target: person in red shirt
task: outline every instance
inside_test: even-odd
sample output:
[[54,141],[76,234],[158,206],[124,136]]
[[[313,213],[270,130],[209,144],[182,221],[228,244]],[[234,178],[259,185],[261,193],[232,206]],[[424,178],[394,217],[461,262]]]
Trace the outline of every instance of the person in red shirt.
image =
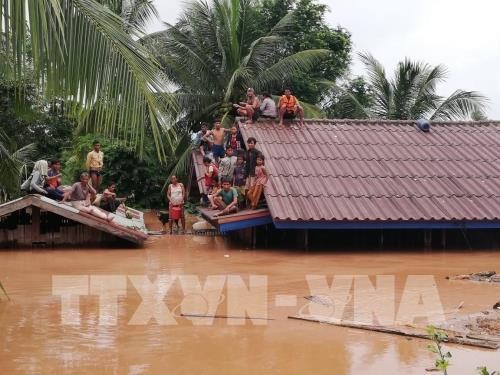
[[284,94],[280,99],[278,104],[279,110],[280,121],[279,125],[282,126],[284,119],[294,119],[298,116],[300,120],[301,125],[304,125],[304,112],[302,107],[300,106],[298,101],[294,95],[293,96],[290,89],[285,89]]

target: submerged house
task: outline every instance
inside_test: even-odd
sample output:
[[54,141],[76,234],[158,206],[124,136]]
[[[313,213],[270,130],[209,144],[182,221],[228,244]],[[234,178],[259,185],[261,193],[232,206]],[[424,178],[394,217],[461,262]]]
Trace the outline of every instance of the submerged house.
[[142,212],[130,209],[131,218],[126,218],[125,212],[117,210],[112,223],[80,211],[69,205],[60,203],[40,195],[32,194],[0,205],[0,247],[28,247],[47,246],[51,247],[62,246],[141,246],[147,238]]
[[[446,241],[446,230],[489,229],[500,229],[500,122],[434,122],[427,128],[412,121],[352,120],[310,120],[303,126],[294,123],[280,127],[275,122],[267,121],[240,125],[243,138],[254,137],[258,140],[257,148],[264,153],[266,167],[270,175],[265,194],[268,209],[214,219],[207,210],[204,215],[224,233],[267,225],[266,231],[296,233],[306,247],[310,233],[319,234],[326,231],[331,235],[347,230],[381,233],[391,230],[422,232],[425,244],[431,244],[433,231],[439,230],[441,243]],[[195,164],[200,162],[194,155]]]

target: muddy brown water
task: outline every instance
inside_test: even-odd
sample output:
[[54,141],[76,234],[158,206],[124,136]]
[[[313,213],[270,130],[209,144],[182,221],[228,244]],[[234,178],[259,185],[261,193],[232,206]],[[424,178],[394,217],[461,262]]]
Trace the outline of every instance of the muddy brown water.
[[[487,309],[500,299],[500,286],[445,280],[445,276],[489,269],[500,270],[500,255],[496,251],[356,252],[330,252],[312,253],[278,250],[251,250],[228,245],[222,237],[175,236],[154,238],[141,250],[112,250],[78,249],[0,251],[0,279],[10,295],[11,302],[0,302],[0,374],[425,374],[425,369],[433,365],[433,356],[427,350],[428,341],[286,319],[288,315],[296,314],[308,301],[301,297],[311,294],[306,279],[307,274],[342,275],[395,275],[397,300],[408,275],[434,275],[445,312],[451,311],[464,300],[463,314]],[[260,326],[246,320],[244,325],[230,325],[226,319],[215,319],[212,325],[202,326],[194,325],[192,319],[177,316],[175,325],[158,325],[153,319],[143,326],[128,324],[141,302],[140,296],[128,280],[126,295],[119,297],[117,325],[99,325],[99,302],[96,296],[81,296],[80,301],[80,325],[61,324],[61,297],[52,295],[52,275],[146,275],[151,279],[165,275],[198,275],[202,280],[209,275],[236,275],[247,281],[250,275],[268,275],[267,316],[273,319]],[[448,345],[453,357],[449,374],[475,374],[477,365],[486,365],[491,369],[500,369],[500,352],[453,345]],[[174,283],[164,299],[168,309],[173,310],[184,299],[179,283]],[[275,306],[276,295],[297,295],[297,306],[289,307]],[[381,302],[374,298],[366,301],[367,306]],[[224,301],[216,312],[224,315]]]

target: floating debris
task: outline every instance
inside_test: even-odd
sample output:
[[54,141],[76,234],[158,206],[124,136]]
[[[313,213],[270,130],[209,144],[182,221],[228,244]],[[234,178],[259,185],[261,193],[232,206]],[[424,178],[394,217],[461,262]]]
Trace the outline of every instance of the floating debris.
[[[473,325],[469,327],[472,318],[471,316],[455,320],[453,325],[447,328],[443,327],[436,327],[443,330],[447,335],[445,342],[484,348],[493,349],[500,349],[500,312],[498,317],[487,318],[476,316]],[[363,322],[348,321],[329,317],[310,315],[296,315],[287,317],[290,319],[301,320],[363,330],[386,333],[402,336],[426,339],[430,340],[431,338],[424,327],[394,326],[385,326],[368,324]],[[458,330],[458,323],[462,323]]]
[[453,280],[467,280],[485,282],[493,282],[500,283],[500,275],[498,274],[494,271],[483,271],[481,272],[473,273],[469,274],[465,274],[452,276],[447,276],[446,279]]
[[333,306],[333,303],[330,297],[325,295],[311,295],[309,296],[305,296],[304,298],[314,303],[322,305],[326,307],[330,307]]

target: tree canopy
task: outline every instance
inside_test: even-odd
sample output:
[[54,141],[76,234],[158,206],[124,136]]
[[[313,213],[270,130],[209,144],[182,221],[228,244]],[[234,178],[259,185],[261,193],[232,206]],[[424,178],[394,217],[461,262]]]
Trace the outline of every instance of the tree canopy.
[[443,65],[432,66],[426,63],[413,61],[408,58],[398,63],[392,78],[387,76],[385,69],[370,53],[360,54],[360,58],[367,70],[368,88],[370,92],[371,100],[367,103],[360,102],[356,96],[347,92],[347,100],[342,103],[348,110],[362,118],[398,119],[403,120],[425,118],[432,120],[447,120],[470,119],[472,115],[478,116],[485,108],[488,99],[476,91],[467,91],[459,89],[454,92],[447,98],[437,94],[437,85],[446,79],[447,71]]

